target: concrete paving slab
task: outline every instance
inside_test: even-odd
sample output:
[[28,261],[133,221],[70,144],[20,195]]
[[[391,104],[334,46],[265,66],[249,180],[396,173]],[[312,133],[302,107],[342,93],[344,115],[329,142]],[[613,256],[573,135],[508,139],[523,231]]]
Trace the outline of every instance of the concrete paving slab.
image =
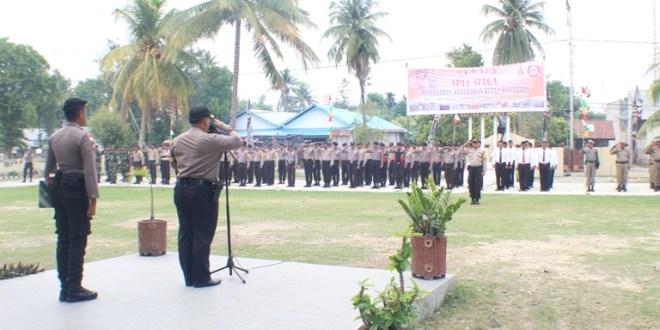
[[[19,278],[0,281],[0,309],[4,316],[1,328],[10,329],[243,329],[249,330],[274,329],[356,329],[361,322],[353,320],[358,314],[349,301],[358,291],[357,281],[368,278],[375,289],[381,289],[395,273],[385,270],[309,264],[242,258],[234,259],[243,267],[249,270],[249,274],[241,273],[247,282],[243,284],[235,273],[231,277],[226,269],[212,276],[224,280],[220,286],[197,289],[184,286],[176,252],[157,257],[143,257],[132,255],[98,261],[86,264],[84,286],[99,292],[99,298],[94,301],[70,304],[58,302],[59,284],[55,270]],[[426,315],[438,306],[447,291],[454,287],[456,282],[454,275],[449,274],[443,279],[431,281],[417,280],[418,286],[431,293],[420,306],[420,311]],[[216,269],[226,265],[227,257],[211,255],[211,265]]]

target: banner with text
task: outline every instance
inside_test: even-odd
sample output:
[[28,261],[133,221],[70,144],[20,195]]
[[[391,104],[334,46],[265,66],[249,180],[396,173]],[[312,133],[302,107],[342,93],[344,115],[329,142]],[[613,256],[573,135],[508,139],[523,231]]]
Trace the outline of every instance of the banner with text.
[[545,76],[542,62],[527,62],[518,64],[488,67],[457,68],[417,69],[408,69],[408,115],[460,114],[546,111],[547,105]]

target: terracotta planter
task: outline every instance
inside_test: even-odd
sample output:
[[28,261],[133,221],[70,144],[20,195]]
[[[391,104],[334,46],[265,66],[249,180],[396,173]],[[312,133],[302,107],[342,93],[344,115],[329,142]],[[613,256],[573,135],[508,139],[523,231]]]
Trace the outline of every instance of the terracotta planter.
[[163,220],[156,220],[152,221],[148,220],[139,220],[138,225],[139,254],[142,256],[158,256],[166,253],[167,243],[167,221]]
[[413,276],[429,280],[443,278],[446,274],[446,260],[447,240],[446,236],[435,237],[431,236],[413,236],[411,239],[412,253],[411,272]]

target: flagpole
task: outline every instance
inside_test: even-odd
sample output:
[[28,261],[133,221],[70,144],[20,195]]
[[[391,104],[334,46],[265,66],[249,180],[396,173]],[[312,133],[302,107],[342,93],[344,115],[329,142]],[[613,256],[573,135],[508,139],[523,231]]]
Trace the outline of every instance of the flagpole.
[[570,85],[569,96],[570,94],[569,103],[569,152],[569,159],[570,165],[569,170],[571,170],[574,165],[573,158],[573,151],[574,147],[573,134],[574,127],[573,123],[574,109],[574,67],[573,58],[574,52],[572,22],[571,10],[569,0],[566,0],[566,4],[568,20],[567,22],[569,29],[569,67]]

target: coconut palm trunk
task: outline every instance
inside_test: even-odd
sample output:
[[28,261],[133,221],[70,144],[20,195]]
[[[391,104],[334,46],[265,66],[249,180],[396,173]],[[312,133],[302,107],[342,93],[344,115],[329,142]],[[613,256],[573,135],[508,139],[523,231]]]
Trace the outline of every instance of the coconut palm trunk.
[[240,56],[241,27],[241,20],[240,18],[235,21],[235,32],[234,55],[234,63],[232,81],[232,97],[230,113],[230,126],[235,128],[237,114],[238,104],[238,87]]

